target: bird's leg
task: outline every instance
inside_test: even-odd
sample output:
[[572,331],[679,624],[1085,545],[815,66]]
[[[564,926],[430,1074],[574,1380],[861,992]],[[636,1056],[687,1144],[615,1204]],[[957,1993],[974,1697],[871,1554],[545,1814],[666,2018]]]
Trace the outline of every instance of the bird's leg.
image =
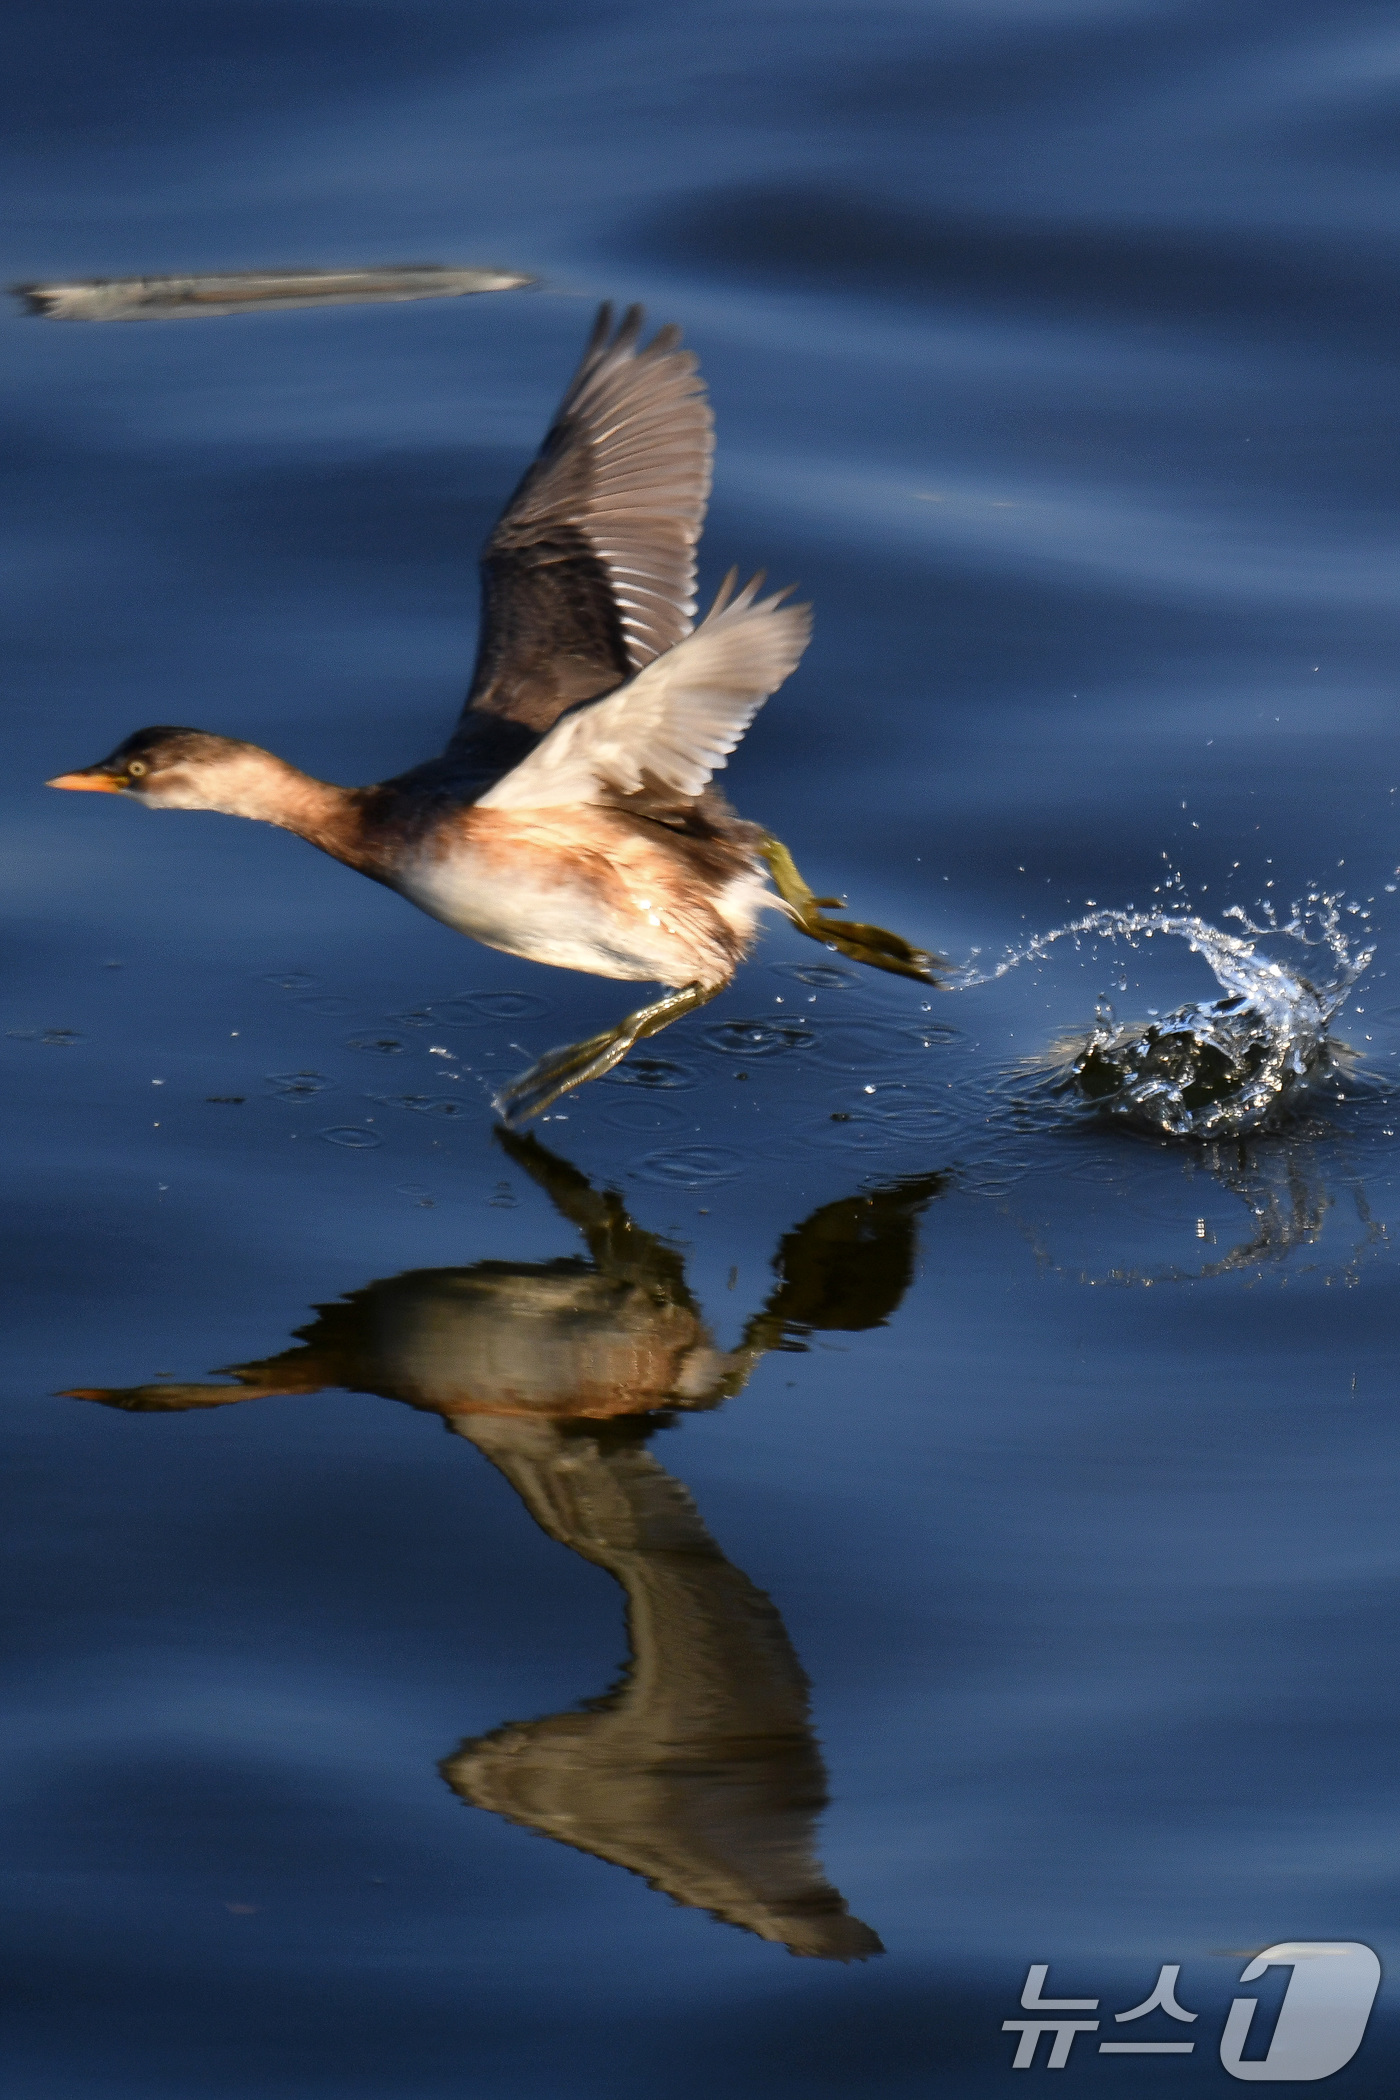
[[819,908],[843,909],[841,899],[815,896],[801,876],[786,845],[767,834],[757,847],[779,894],[790,909],[797,927],[811,938],[867,965],[932,984],[937,983],[937,970],[944,966],[943,959],[906,942],[902,937],[875,926],[858,922],[838,922],[822,917]]
[[696,981],[629,1015],[612,1029],[546,1054],[496,1096],[493,1105],[508,1128],[515,1128],[543,1110],[564,1094],[616,1067],[638,1041],[652,1035],[712,999],[723,986],[702,984]]

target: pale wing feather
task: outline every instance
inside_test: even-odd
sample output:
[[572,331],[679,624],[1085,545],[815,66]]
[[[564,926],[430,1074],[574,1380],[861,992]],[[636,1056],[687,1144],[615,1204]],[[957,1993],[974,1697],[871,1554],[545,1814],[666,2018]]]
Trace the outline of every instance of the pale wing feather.
[[518,809],[607,803],[658,788],[683,801],[695,800],[738,744],[761,706],[797,665],[810,637],[810,606],[784,604],[784,592],[758,600],[759,577],[729,603],[730,577],[702,626],[648,665],[620,691],[562,719],[518,766],[480,798],[479,807]]
[[586,496],[577,492],[567,471],[551,489],[548,468],[530,493],[531,520],[566,519],[582,528],[609,576],[632,668],[639,669],[690,632],[694,610],[695,552],[709,495],[713,449],[713,419],[694,353],[679,349],[679,330],[664,328],[649,348],[639,352],[640,312],[630,316],[593,367],[586,366],[562,403],[552,438],[573,454],[586,456]]

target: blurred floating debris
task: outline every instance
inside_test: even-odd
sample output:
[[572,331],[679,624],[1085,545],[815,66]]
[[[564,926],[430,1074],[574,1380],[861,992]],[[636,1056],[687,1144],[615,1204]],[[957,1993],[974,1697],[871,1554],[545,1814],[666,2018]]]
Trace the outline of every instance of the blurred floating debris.
[[31,315],[59,320],[102,321],[200,317],[334,304],[399,302],[523,288],[534,281],[528,275],[496,269],[416,264],[360,269],[293,269],[16,284],[10,288]]

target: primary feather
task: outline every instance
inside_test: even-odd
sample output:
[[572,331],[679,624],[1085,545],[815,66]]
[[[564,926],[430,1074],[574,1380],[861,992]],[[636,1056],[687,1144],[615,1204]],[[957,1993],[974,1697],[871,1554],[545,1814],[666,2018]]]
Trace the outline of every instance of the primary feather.
[[505,718],[542,733],[568,708],[613,690],[690,632],[695,608],[695,554],[710,490],[714,422],[694,354],[680,347],[680,330],[669,325],[642,347],[640,307],[629,308],[614,334],[610,307],[605,305],[536,460],[517,487],[483,554],[483,629],[471,692],[452,746],[469,747],[479,741],[484,718]]

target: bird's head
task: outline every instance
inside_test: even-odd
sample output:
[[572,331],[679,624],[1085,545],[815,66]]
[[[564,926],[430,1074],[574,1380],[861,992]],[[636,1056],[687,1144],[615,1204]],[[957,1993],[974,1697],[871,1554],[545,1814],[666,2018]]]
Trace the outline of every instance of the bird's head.
[[47,786],[70,790],[126,793],[151,808],[203,810],[258,817],[267,815],[267,802],[274,775],[287,770],[258,746],[186,728],[159,726],[137,730],[100,763],[55,777]]

